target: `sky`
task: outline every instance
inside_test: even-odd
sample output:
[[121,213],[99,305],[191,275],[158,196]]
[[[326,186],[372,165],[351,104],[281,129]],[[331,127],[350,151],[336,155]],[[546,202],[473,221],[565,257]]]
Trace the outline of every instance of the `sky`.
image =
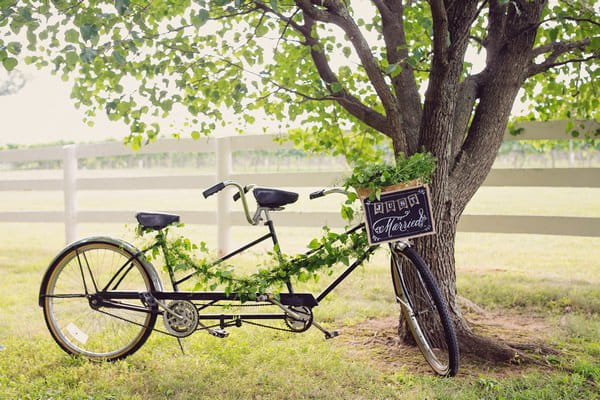
[[[8,144],[24,144],[47,143],[62,140],[67,140],[79,142],[100,141],[111,138],[120,139],[126,136],[130,130],[122,123],[110,121],[102,115],[98,115],[95,126],[90,128],[83,121],[83,110],[77,110],[70,98],[71,83],[64,82],[57,76],[53,76],[47,71],[39,71],[19,65],[20,70],[28,77],[25,86],[16,94],[4,96],[0,96],[0,146]],[[0,80],[6,78],[6,73],[0,74]]]

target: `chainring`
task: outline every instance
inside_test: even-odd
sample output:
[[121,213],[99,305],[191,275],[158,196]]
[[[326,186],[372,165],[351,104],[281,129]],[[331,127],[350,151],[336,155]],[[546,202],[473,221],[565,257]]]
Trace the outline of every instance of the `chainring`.
[[301,306],[290,306],[290,310],[302,317],[307,318],[304,320],[298,319],[286,313],[285,321],[290,330],[294,332],[303,332],[310,328],[313,320],[313,315],[312,311],[309,307]]
[[198,312],[194,304],[186,300],[173,300],[167,307],[170,312],[165,311],[163,315],[163,321],[167,331],[172,335],[181,338],[189,336],[196,331],[199,321]]

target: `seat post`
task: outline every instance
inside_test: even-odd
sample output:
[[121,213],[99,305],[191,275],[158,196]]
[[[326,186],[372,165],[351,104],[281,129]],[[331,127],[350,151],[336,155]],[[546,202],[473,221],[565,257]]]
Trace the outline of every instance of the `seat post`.
[[164,259],[173,289],[176,293],[178,290],[177,284],[175,282],[175,277],[173,269],[170,263],[169,257],[169,253],[167,245],[167,231],[160,229],[159,234],[160,245],[163,255]]
[[[266,219],[265,225],[267,225],[273,241],[275,253],[281,266],[284,262],[283,258],[278,240],[273,222],[267,209],[264,209],[264,212]],[[285,282],[289,293],[294,293],[294,291],[290,279],[286,278]]]

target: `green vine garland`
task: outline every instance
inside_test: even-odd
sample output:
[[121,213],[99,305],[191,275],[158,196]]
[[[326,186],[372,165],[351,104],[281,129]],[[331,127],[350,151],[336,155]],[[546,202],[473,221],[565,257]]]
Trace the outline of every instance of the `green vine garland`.
[[[157,244],[152,250],[151,258],[158,258],[161,246],[165,251],[165,271],[169,264],[174,272],[183,271],[193,272],[199,278],[193,290],[207,289],[213,291],[220,287],[227,294],[236,293],[241,301],[254,300],[257,293],[264,293],[279,292],[287,280],[302,282],[306,282],[312,279],[316,281],[320,276],[316,273],[325,268],[330,268],[339,262],[349,266],[352,259],[364,257],[368,258],[369,245],[366,236],[363,231],[358,232],[337,234],[324,227],[324,234],[321,238],[312,240],[308,246],[312,251],[308,254],[304,254],[293,256],[277,253],[276,249],[268,253],[273,260],[274,267],[268,268],[261,268],[250,275],[244,277],[236,276],[233,271],[234,267],[225,263],[217,263],[209,256],[209,252],[204,241],[197,245],[183,235],[171,240],[167,239],[169,228],[160,232],[156,232],[154,238]],[[148,233],[150,229],[140,229],[140,234]]]
[[[138,232],[140,236],[149,232],[154,232],[155,245],[149,258],[157,258],[162,247],[166,258],[165,263],[171,267],[174,272],[185,271],[194,273],[199,278],[194,290],[207,289],[213,291],[220,287],[227,294],[236,293],[241,301],[255,300],[257,293],[278,293],[287,281],[307,282],[312,279],[316,281],[319,277],[318,272],[324,269],[329,269],[338,263],[350,265],[351,260],[363,258],[368,259],[370,247],[364,230],[347,233],[335,233],[324,227],[323,237],[312,240],[308,245],[310,253],[291,256],[282,253],[276,248],[268,253],[273,261],[273,266],[261,268],[248,276],[240,277],[234,274],[234,267],[223,262],[217,262],[211,257],[205,243],[196,244],[184,236],[180,236],[175,239],[167,239],[169,228],[157,232],[151,229],[139,227]],[[344,181],[345,187],[365,187],[372,190],[372,196],[379,197],[382,187],[409,180],[418,179],[429,181],[435,169],[435,159],[430,153],[418,153],[410,157],[397,156],[396,165],[382,164],[357,166],[351,176]],[[355,213],[353,207],[359,199],[355,192],[349,192],[341,211],[343,218],[349,221],[353,219]]]

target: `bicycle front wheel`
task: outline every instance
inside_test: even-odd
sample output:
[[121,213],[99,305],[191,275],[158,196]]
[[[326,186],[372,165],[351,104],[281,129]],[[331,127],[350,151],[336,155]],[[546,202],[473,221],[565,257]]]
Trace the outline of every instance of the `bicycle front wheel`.
[[70,354],[78,355],[97,360],[115,360],[123,358],[133,353],[146,341],[154,326],[157,316],[154,307],[146,307],[141,300],[126,299],[98,305],[97,293],[102,291],[108,294],[112,291],[149,292],[154,289],[152,281],[148,273],[134,255],[121,246],[101,239],[93,241],[85,241],[72,247],[56,259],[50,267],[42,284],[42,305],[46,323],[52,336],[61,348]]
[[438,374],[444,376],[455,376],[459,366],[459,351],[455,332],[446,303],[430,270],[422,258],[410,247],[406,247],[403,251],[392,249],[391,273],[397,299],[401,306],[403,315],[415,341],[431,368]]

